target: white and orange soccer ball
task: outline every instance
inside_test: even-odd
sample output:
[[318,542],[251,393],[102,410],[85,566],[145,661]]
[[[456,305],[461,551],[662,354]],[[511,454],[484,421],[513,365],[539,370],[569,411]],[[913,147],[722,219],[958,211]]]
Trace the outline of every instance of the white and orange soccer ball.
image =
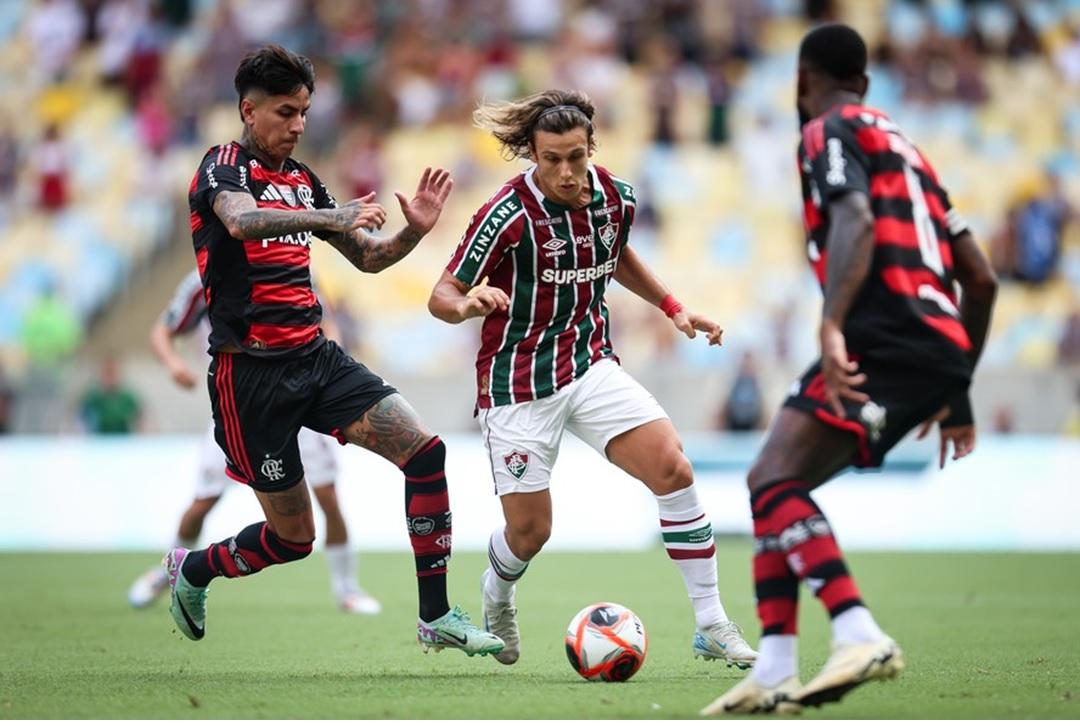
[[628,680],[636,673],[644,662],[647,650],[647,636],[641,621],[630,609],[614,603],[600,602],[588,606],[580,611],[569,624],[565,640],[567,657],[574,669],[586,680],[619,682]]

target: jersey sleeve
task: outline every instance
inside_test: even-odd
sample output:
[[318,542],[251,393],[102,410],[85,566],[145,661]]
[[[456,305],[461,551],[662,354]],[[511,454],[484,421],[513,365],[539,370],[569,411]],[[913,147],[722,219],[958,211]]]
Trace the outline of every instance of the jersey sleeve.
[[197,178],[196,195],[204,201],[207,209],[211,210],[219,193],[226,191],[243,193],[252,195],[248,182],[247,167],[241,164],[219,164],[216,158],[208,156],[204,161]]
[[637,201],[635,191],[632,185],[624,180],[612,177],[612,182],[617,190],[622,208],[622,220],[619,243],[620,248],[629,243],[630,230],[635,220]]
[[181,282],[176,289],[168,306],[162,313],[161,321],[172,335],[186,335],[196,328],[207,312],[205,297],[202,282],[197,269],[192,271]]
[[310,168],[305,165],[304,168],[308,175],[312,183],[313,199],[313,206],[317,209],[329,209],[339,207],[338,203],[325,184]]
[[961,235],[969,230],[969,226],[966,219],[952,204],[948,194],[944,189],[941,189],[945,211],[946,230],[951,241],[956,239]]
[[474,215],[446,269],[459,280],[470,287],[477,285],[496,268],[508,250],[520,241],[524,223],[524,207],[511,187],[504,187]]
[[825,119],[820,132],[823,137],[810,142],[817,152],[810,159],[810,175],[819,191],[823,210],[833,200],[850,191],[857,191],[870,195],[869,168],[869,159],[860,147],[851,124],[837,115]]

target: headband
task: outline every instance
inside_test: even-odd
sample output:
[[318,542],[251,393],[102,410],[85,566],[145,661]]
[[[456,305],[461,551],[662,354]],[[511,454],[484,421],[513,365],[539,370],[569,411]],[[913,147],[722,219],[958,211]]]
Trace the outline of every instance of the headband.
[[586,120],[591,124],[591,122],[582,109],[574,105],[557,105],[548,108],[541,112],[536,118],[534,122],[534,126],[544,117],[550,114],[563,111],[575,111],[586,116]]

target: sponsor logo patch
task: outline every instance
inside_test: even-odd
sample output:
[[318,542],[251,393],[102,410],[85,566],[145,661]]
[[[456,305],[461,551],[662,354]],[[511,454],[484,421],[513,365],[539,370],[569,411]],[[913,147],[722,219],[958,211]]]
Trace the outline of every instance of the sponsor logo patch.
[[827,168],[826,181],[829,185],[836,186],[842,185],[846,183],[846,160],[843,155],[842,144],[840,138],[832,137],[827,140]]
[[435,523],[433,519],[421,516],[408,519],[407,526],[409,532],[418,536],[425,536],[430,534],[434,531]]

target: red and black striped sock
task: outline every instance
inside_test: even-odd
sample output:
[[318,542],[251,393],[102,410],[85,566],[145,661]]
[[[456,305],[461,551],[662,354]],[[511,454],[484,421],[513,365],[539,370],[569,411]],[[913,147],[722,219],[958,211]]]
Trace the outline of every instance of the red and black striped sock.
[[762,626],[762,635],[795,635],[797,631],[797,618],[799,579],[789,568],[784,553],[778,548],[776,533],[770,528],[767,517],[759,516],[756,496],[752,501],[754,538],[753,574],[758,615]]
[[[773,580],[773,584],[765,586],[765,594],[781,593],[786,601],[791,591],[790,577],[785,580],[780,566],[781,558],[791,576],[804,581],[833,617],[862,603],[857,586],[847,570],[842,554],[826,519],[811,497],[809,485],[799,480],[787,480],[770,485],[753,496],[751,501],[756,534],[755,579],[758,586]],[[778,612],[771,616],[772,625],[794,619],[795,608],[777,607]],[[794,622],[787,626],[794,634]],[[759,556],[761,572],[758,576]]]
[[449,610],[446,587],[446,577],[448,561],[451,555],[451,516],[445,471],[446,448],[440,438],[436,437],[401,467],[405,477],[405,506],[407,526],[414,555],[418,582],[420,619],[430,622],[440,617]]
[[194,587],[205,587],[214,578],[220,576],[231,578],[251,575],[269,566],[302,559],[312,552],[313,542],[300,543],[283,540],[272,530],[267,522],[259,522],[250,525],[230,539],[210,545],[206,550],[192,551],[184,561],[183,572],[185,579]]

